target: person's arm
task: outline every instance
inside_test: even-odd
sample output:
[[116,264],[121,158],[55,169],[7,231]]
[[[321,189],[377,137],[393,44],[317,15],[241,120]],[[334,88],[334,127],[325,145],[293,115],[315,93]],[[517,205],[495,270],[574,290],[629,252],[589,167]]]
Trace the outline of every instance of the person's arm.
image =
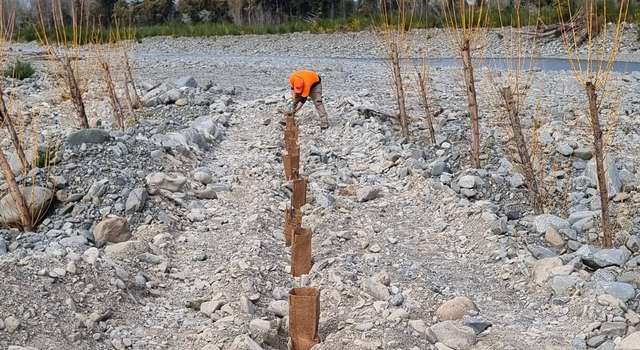
[[304,105],[304,104],[306,101],[306,99],[301,97],[295,97],[295,96],[291,99],[293,99],[291,108],[290,113],[293,114],[297,113]]

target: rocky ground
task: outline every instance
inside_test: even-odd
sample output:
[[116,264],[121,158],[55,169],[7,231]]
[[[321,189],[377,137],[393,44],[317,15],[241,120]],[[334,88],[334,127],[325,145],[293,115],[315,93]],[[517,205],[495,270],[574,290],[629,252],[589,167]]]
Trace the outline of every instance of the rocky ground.
[[[292,191],[282,175],[283,128],[278,110],[285,106],[287,74],[294,69],[307,66],[321,72],[331,127],[322,132],[311,105],[299,114],[302,173],[310,182],[303,223],[313,229],[314,268],[301,282],[321,289],[320,349],[619,349],[640,349],[638,289],[640,285],[640,203],[638,165],[640,142],[640,72],[613,74],[604,109],[617,248],[599,249],[598,207],[585,102],[571,72],[533,71],[523,119],[547,190],[547,214],[536,216],[528,204],[494,87],[501,78],[498,72],[477,69],[483,139],[483,169],[469,168],[468,121],[461,73],[457,67],[432,67],[430,74],[433,107],[445,110],[436,120],[437,144],[429,146],[409,64],[407,68],[411,140],[400,138],[398,124],[383,115],[395,111],[386,69],[371,33],[324,35],[296,34],[279,36],[190,39],[153,38],[134,45],[132,55],[146,106],[123,132],[111,131],[109,109],[98,79],[87,73],[87,102],[94,130],[74,132],[71,107],[44,61],[34,79],[8,82],[7,91],[24,113],[24,134],[33,153],[48,155],[39,168],[20,178],[22,184],[42,187],[33,206],[53,201],[36,232],[0,229],[0,349],[286,349],[288,291],[294,284],[282,235],[284,212]],[[415,41],[424,35],[432,57],[450,57],[443,32],[418,30]],[[624,60],[640,61],[633,30],[628,31],[622,51]],[[550,42],[541,49],[548,56],[560,56],[561,42]],[[498,56],[502,49],[497,42],[484,48],[487,56]],[[10,222],[3,213],[12,201],[1,199],[0,217]],[[13,53],[28,56],[29,46],[18,45]],[[11,149],[5,137],[2,148]]]

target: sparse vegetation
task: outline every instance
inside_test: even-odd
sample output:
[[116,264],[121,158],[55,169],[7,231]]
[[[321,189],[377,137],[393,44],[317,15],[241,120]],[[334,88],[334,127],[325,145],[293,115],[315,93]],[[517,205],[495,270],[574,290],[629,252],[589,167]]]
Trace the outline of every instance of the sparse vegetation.
[[29,78],[35,74],[35,70],[32,65],[28,62],[20,60],[21,59],[16,59],[14,62],[7,66],[3,72],[3,76],[21,80]]
[[[76,111],[76,122],[78,127],[86,129],[89,125],[82,91],[80,87],[80,80],[81,76],[78,65],[80,45],[91,40],[87,24],[87,18],[84,10],[86,5],[84,0],[74,1],[71,5],[71,14],[70,25],[67,23],[61,0],[53,0],[50,5],[50,13],[46,13],[44,5],[38,2],[38,11],[40,19],[40,23],[37,29],[38,38],[47,51],[49,55],[57,64],[63,75],[71,99]],[[51,18],[55,35],[54,40],[50,40],[47,23]]]

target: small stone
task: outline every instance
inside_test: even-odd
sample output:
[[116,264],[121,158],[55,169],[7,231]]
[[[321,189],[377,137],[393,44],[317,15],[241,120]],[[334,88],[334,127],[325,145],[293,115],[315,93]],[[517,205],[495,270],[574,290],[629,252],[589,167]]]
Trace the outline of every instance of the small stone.
[[390,304],[397,307],[397,306],[401,306],[404,302],[404,296],[400,293],[393,295],[389,301]]
[[97,248],[93,247],[88,249],[83,253],[82,258],[85,262],[91,265],[95,264],[99,256],[99,251]]
[[212,176],[209,174],[203,171],[196,171],[193,175],[194,179],[199,182],[205,185],[210,184],[212,181]]
[[262,350],[264,349],[247,335],[240,335],[235,338],[233,342],[229,348],[229,350]]
[[381,251],[381,247],[377,244],[374,244],[368,247],[369,251],[373,253],[379,253]]
[[283,317],[288,316],[289,308],[288,301],[282,300],[275,300],[277,301],[272,301],[269,305],[267,311],[272,313],[279,317]]
[[244,295],[240,297],[240,309],[245,313],[251,315],[255,314],[256,310],[256,306],[249,299],[249,298]]
[[592,268],[603,268],[611,266],[618,266],[622,268],[632,254],[625,248],[611,249],[599,249],[585,245],[577,252],[582,258],[584,264]]
[[436,311],[436,316],[439,321],[454,320],[459,320],[472,311],[478,311],[478,309],[474,302],[468,298],[463,296],[458,296],[446,302],[439,307]]
[[146,188],[136,188],[130,192],[127,198],[125,205],[125,213],[133,213],[141,211],[143,209],[148,197]]
[[463,324],[468,327],[472,328],[478,335],[480,334],[492,326],[492,324],[490,321],[486,320],[479,316],[465,316],[464,319]]
[[603,322],[600,328],[600,333],[604,335],[615,336],[621,336],[625,334],[626,332],[627,326],[626,322]]
[[567,275],[560,275],[558,276],[554,276],[551,282],[551,286],[556,296],[570,296],[571,294],[578,284],[578,283],[582,281],[579,277],[575,276]]
[[617,347],[616,350],[640,350],[640,332],[635,332],[629,335],[620,342]]
[[266,333],[270,331],[271,329],[271,323],[267,320],[257,319],[253,319],[255,320],[251,320],[249,324],[249,328],[252,332],[257,333]]
[[371,322],[366,322],[356,325],[355,329],[361,332],[365,332],[370,330],[374,328],[374,324]]
[[368,278],[364,280],[362,288],[364,291],[378,300],[382,301],[386,301],[390,298],[390,294],[388,288],[383,284],[379,282],[373,278]]
[[185,76],[175,80],[174,85],[175,87],[180,88],[188,87],[189,88],[197,88],[198,86],[197,81],[191,76]]
[[551,258],[547,258],[536,261],[534,265],[533,277],[535,282],[539,285],[543,285],[552,275],[551,271],[555,268],[562,266],[562,260],[556,257]]
[[568,221],[554,215],[548,214],[542,214],[534,217],[534,227],[538,233],[543,234],[551,227],[553,227],[558,230],[571,228]]
[[86,129],[75,132],[68,135],[66,140],[69,145],[78,146],[82,144],[94,144],[103,143],[109,141],[111,138],[108,131],[100,129]]
[[524,180],[524,176],[518,173],[515,173],[515,174],[509,177],[510,186],[513,188],[518,188],[524,186],[525,182]]
[[439,342],[456,350],[469,350],[476,342],[476,333],[472,328],[462,325],[454,321],[445,321],[436,324],[431,327],[430,328]]
[[574,152],[573,148],[568,144],[566,143],[559,143],[557,147],[557,152],[565,156],[571,156]]
[[373,200],[379,197],[381,191],[379,188],[371,187],[365,187],[359,189],[356,194],[356,198],[358,202],[365,202]]
[[408,323],[411,328],[417,332],[421,334],[426,334],[427,330],[427,327],[425,321],[421,320],[409,320]]
[[13,333],[20,327],[21,323],[18,319],[13,316],[8,316],[4,321],[5,329],[8,333],[12,334]]
[[580,148],[575,149],[573,153],[577,158],[584,160],[590,160],[592,157],[592,152],[589,148],[583,147],[578,147]]
[[114,217],[109,217],[97,224],[93,231],[93,235],[97,241],[113,243],[120,243],[129,240],[132,236],[129,230],[128,221],[124,218],[113,216]]
[[636,252],[640,251],[640,238],[636,235],[631,235],[627,240],[625,245],[632,253],[636,253]]
[[536,244],[532,244],[527,246],[528,251],[530,252],[535,259],[544,259],[549,258],[556,257],[558,254],[552,250],[546,247]]
[[460,188],[473,189],[476,185],[476,177],[471,175],[466,175],[461,177],[460,177],[458,181],[458,184]]
[[597,286],[600,291],[613,296],[617,298],[623,302],[627,302],[635,296],[635,288],[631,284],[620,282],[604,282],[599,282]]
[[219,301],[207,301],[209,302],[205,302],[200,305],[200,312],[210,317],[212,317],[216,311],[220,309],[224,304],[223,302]]
[[76,274],[77,272],[77,268],[75,262],[71,261],[69,261],[66,266],[66,271],[71,274]]
[[565,242],[563,237],[562,236],[555,227],[549,226],[545,234],[545,241],[551,245],[552,246],[556,247],[560,247],[564,246]]
[[587,345],[593,348],[595,348],[599,346],[606,341],[606,336],[601,335],[597,335],[597,336],[590,337],[587,341]]

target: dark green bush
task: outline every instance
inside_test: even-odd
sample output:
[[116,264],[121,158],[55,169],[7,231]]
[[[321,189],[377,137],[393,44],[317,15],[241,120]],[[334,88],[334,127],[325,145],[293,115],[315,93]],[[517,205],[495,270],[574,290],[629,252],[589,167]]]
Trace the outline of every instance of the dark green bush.
[[30,63],[25,61],[21,61],[20,59],[17,59],[5,69],[3,73],[4,76],[21,80],[26,79],[32,76],[35,72],[35,70]]

